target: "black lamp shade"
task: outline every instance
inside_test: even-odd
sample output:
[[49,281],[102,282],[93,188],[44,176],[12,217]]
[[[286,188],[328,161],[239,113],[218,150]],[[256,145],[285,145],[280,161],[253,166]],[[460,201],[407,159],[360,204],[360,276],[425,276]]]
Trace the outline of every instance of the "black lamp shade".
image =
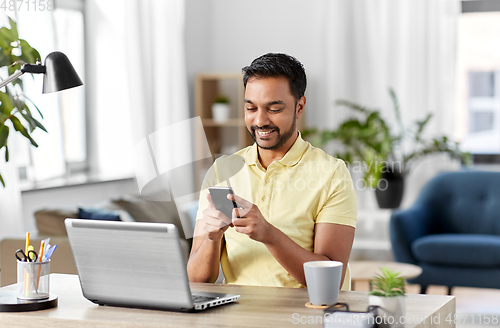
[[46,67],[46,71],[44,75],[43,88],[43,93],[48,93],[55,92],[83,85],[83,83],[76,72],[66,55],[60,52],[52,52],[46,57],[44,65]]

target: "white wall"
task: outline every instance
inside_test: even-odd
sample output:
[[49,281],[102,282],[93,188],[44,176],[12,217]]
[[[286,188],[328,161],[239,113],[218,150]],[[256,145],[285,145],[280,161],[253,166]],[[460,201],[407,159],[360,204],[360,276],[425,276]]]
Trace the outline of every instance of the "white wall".
[[[186,39],[187,69],[190,86],[190,101],[194,99],[192,90],[194,77],[197,72],[204,71],[238,72],[258,56],[270,52],[283,52],[292,55],[304,64],[308,77],[306,114],[306,121],[313,123],[321,118],[314,118],[314,108],[327,106],[334,107],[324,101],[325,87],[322,69],[326,60],[323,55],[324,51],[323,33],[326,17],[324,9],[327,0],[306,1],[302,0],[275,0],[271,1],[261,0],[248,1],[244,0],[187,0],[186,13]],[[191,103],[192,113],[194,113],[194,103]]]

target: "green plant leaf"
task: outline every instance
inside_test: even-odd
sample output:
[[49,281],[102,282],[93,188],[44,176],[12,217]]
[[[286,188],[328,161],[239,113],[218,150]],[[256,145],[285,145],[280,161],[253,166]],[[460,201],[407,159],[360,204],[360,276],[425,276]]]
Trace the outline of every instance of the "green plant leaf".
[[6,49],[7,48],[11,47],[11,43],[17,41],[17,37],[16,39],[15,34],[11,29],[6,28],[8,27],[3,27],[1,28],[0,29],[0,36],[2,40],[3,46],[4,44]]
[[3,187],[7,186],[5,184],[5,182],[1,174],[0,175],[0,182],[3,186]]
[[372,291],[368,293],[368,295],[372,295],[381,297],[385,297],[386,295],[383,293],[379,291]]
[[17,39],[18,41],[19,37],[17,28],[17,24],[9,15],[8,19],[9,17],[10,28],[12,35],[16,41]]
[[20,120],[15,116],[12,116],[10,119],[16,131],[20,132],[21,134],[29,140],[34,147],[38,147],[38,145],[35,141],[29,134],[26,129],[22,124]]
[[23,39],[20,39],[20,45],[22,52],[21,59],[29,63],[36,63],[36,59],[40,59],[40,55],[37,50],[31,47],[27,41]]
[[26,103],[24,105],[24,109],[26,112],[27,113],[22,116],[26,115],[30,118],[26,119],[29,120],[30,124],[32,124],[36,127],[40,128],[42,130],[47,133],[47,131],[43,124],[41,123],[32,116],[31,111]]
[[40,110],[36,105],[30,98],[25,95],[23,95],[25,99],[29,101],[35,108],[38,112],[40,116],[43,119],[44,118],[43,115]]
[[380,274],[376,275],[372,280],[370,280],[373,290],[369,295],[374,295],[378,296],[389,297],[401,296],[405,294],[405,282],[403,277],[401,277],[399,272],[395,272],[383,266],[380,270]]
[[5,145],[5,161],[8,162],[9,160],[9,150],[7,145]]
[[9,134],[9,127],[3,124],[1,125],[0,126],[0,149],[7,145],[7,141]]
[[5,93],[0,91],[0,99],[2,110],[3,113],[8,116],[8,114],[9,116],[14,108],[13,104],[9,96]]

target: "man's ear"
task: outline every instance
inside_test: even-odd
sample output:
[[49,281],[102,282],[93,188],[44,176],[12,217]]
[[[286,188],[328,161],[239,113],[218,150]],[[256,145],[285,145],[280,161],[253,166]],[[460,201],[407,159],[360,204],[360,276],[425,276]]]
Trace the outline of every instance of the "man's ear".
[[296,118],[297,116],[297,120],[298,119],[302,116],[303,110],[305,106],[306,102],[306,100],[305,96],[303,96],[298,100],[296,109],[297,113]]

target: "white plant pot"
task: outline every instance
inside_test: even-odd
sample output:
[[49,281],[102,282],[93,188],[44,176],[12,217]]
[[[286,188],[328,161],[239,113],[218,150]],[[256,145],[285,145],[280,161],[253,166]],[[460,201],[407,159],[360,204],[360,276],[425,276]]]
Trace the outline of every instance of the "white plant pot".
[[212,117],[215,123],[222,123],[226,122],[229,118],[229,108],[228,104],[222,103],[214,103],[212,106]]
[[370,306],[374,305],[380,307],[376,313],[382,318],[378,318],[377,325],[380,321],[379,327],[386,328],[403,328],[406,321],[405,312],[405,302],[406,298],[405,296],[391,297],[382,297],[378,296],[370,295],[368,301]]

